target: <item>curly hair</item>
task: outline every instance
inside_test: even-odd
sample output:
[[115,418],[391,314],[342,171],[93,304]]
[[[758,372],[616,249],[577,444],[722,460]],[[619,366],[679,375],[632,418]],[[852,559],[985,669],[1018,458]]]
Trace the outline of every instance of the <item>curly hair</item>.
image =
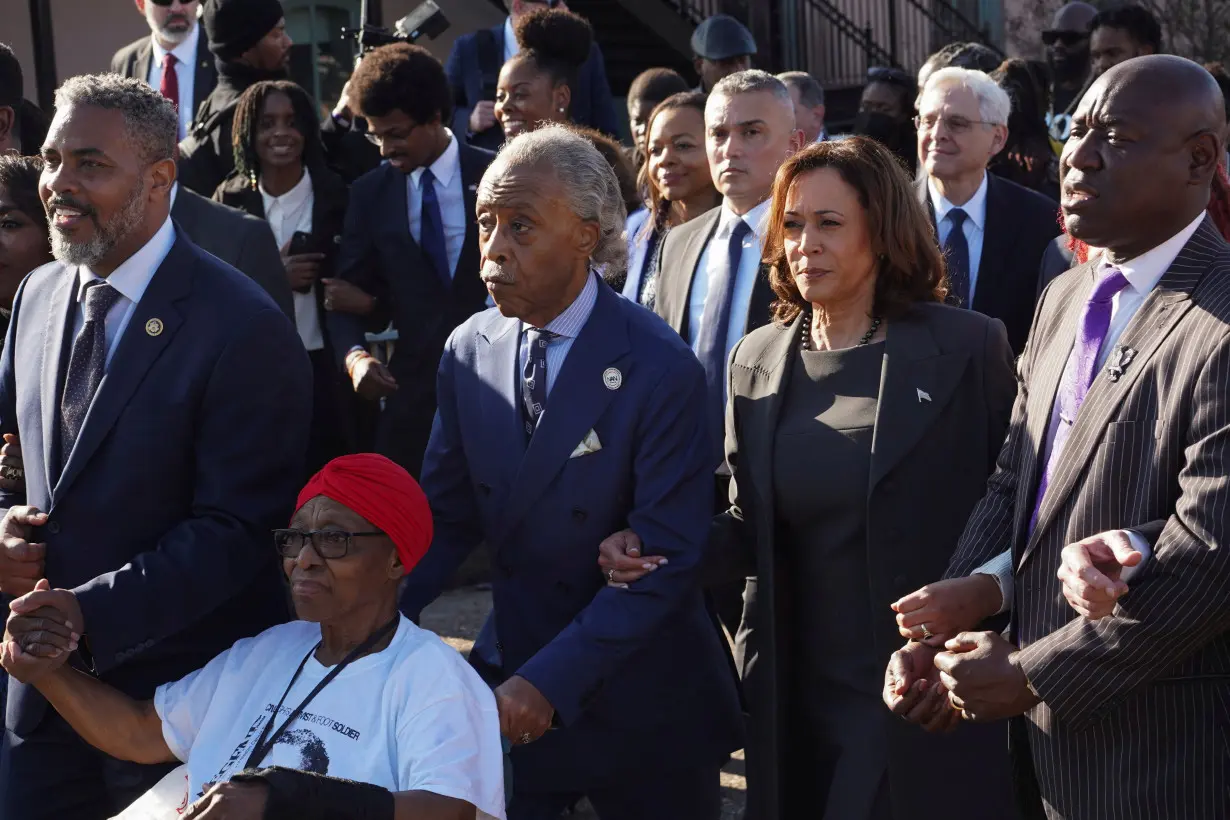
[[588,21],[576,14],[562,9],[542,9],[526,15],[516,22],[514,32],[521,51],[516,58],[532,61],[537,68],[550,76],[554,85],[575,86],[579,69],[589,57],[593,40],[593,31]]
[[248,88],[241,96],[236,106],[232,130],[232,145],[235,169],[235,173],[248,179],[255,189],[260,172],[259,158],[256,148],[256,133],[265,101],[272,95],[278,93],[286,95],[291,103],[294,114],[295,127],[303,138],[304,144],[302,162],[309,169],[323,167],[325,160],[314,103],[308,93],[293,81],[262,81]]
[[628,101],[639,100],[646,100],[660,102],[675,94],[688,91],[689,86],[682,76],[672,69],[661,67],[655,67],[643,71],[634,79],[629,88],[627,95]]
[[431,53],[421,46],[398,43],[375,48],[361,60],[350,79],[351,96],[361,116],[387,116],[395,110],[403,111],[416,125],[430,123],[438,117],[441,123],[447,123],[452,116],[453,106],[452,92],[442,65]]
[[947,294],[945,263],[927,213],[915,194],[912,183],[893,153],[875,140],[855,135],[841,140],[812,144],[790,158],[779,170],[775,180],[764,242],[763,262],[770,268],[770,284],[778,298],[772,306],[774,321],[784,325],[793,321],[808,305],[800,293],[788,265],[784,243],[786,199],[792,186],[803,174],[830,167],[855,191],[865,212],[871,248],[879,261],[873,308],[875,315],[891,319],[898,318],[917,302],[942,302]]

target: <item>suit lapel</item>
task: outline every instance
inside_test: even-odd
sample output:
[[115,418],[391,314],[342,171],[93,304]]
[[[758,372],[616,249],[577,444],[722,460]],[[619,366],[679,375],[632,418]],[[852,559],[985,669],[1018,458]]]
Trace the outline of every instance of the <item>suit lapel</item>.
[[[573,450],[604,412],[619,391],[606,388],[603,376],[605,370],[618,362],[630,349],[627,324],[618,310],[615,300],[623,299],[604,284],[600,284],[598,298],[590,317],[573,343],[549,396],[546,409],[530,442],[505,506],[505,515],[499,538],[493,539],[496,544],[522,520],[528,510],[548,487],[569,459]],[[624,379],[635,378],[635,374],[624,372]]]
[[[1086,464],[1121,403],[1144,373],[1151,358],[1193,305],[1191,295],[1212,258],[1208,249],[1219,249],[1225,244],[1207,217],[1145,300],[1116,342],[1116,347],[1132,349],[1136,352],[1120,378],[1113,381],[1103,368],[1095,372],[1093,382],[1078,413],[1043,500],[1035,529],[1021,557],[1020,564],[1024,564],[1035,549],[1045,529],[1055,521],[1058,510],[1062,508],[1083,470],[1078,468]],[[1092,287],[1092,274],[1087,288],[1081,290],[1077,316]]]
[[766,325],[771,319],[771,306],[775,296],[770,283],[768,266],[762,264],[758,270],[751,294],[745,328],[745,334]]
[[904,458],[945,409],[969,362],[969,352],[942,354],[924,320],[915,312],[900,320],[888,324],[873,438],[869,486],[869,492]]
[[936,234],[937,241],[938,243],[938,232],[934,207],[930,197],[926,176],[923,173],[915,182],[915,190],[919,201],[926,209],[929,216],[932,227]]
[[[52,495],[53,504],[59,500],[95,452],[153,363],[176,336],[183,319],[175,303],[188,295],[196,262],[186,237],[177,233],[176,243],[153,277],[140,301],[135,307],[87,413],[77,440]],[[146,325],[153,319],[161,320],[162,330],[156,335],[147,334]]]
[[136,78],[142,81],[148,80],[154,67],[153,62],[153,47],[152,38],[146,38],[138,52],[135,60]]
[[71,347],[71,338],[73,323],[73,312],[77,287],[77,267],[64,265],[51,298],[51,303],[46,317],[40,391],[41,396],[43,452],[45,470],[47,498],[51,498],[55,480],[59,473],[59,417],[61,364],[65,361],[65,354]]
[[739,436],[747,441],[740,448],[740,458],[747,458],[750,475],[763,509],[771,509],[772,500],[774,439],[785,394],[789,387],[793,361],[791,354],[796,348],[808,313],[804,312],[786,328],[776,327],[777,335],[766,345],[749,369],[736,368],[734,378],[745,382],[735,385],[731,399],[736,395],[746,396],[748,408],[757,408],[740,427]]
[[526,438],[521,419],[521,401],[518,382],[519,320],[501,317],[493,315],[491,323],[480,335],[477,363],[483,389],[479,399],[487,445],[483,448],[511,481],[525,454]]
[[667,321],[686,341],[688,337],[688,304],[692,283],[696,276],[708,274],[697,270],[705,248],[718,226],[721,214],[721,205],[700,218],[709,220],[708,224],[698,225],[698,229],[692,233],[681,253],[680,263],[673,275],[667,275],[669,301]]

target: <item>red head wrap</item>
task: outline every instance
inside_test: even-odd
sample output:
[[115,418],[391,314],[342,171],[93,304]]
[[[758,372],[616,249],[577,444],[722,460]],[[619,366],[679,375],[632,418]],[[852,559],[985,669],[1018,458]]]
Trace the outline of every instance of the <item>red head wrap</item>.
[[425,494],[415,480],[405,469],[383,456],[365,453],[342,456],[332,460],[310,480],[297,497],[296,512],[314,497],[325,496],[349,508],[389,536],[394,543],[406,572],[410,572],[426,553],[433,536],[432,515]]

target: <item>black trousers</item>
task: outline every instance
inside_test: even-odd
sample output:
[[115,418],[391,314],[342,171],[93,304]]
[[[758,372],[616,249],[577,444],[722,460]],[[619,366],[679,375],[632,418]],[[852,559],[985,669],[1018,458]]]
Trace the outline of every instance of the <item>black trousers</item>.
[[709,766],[682,771],[643,771],[623,784],[609,788],[592,790],[587,793],[520,793],[515,790],[507,813],[508,820],[556,820],[583,797],[587,797],[601,820],[719,820],[721,812],[720,772],[716,767]]
[[342,404],[352,398],[342,391],[350,386],[341,383],[341,375],[328,348],[308,352],[313,371],[313,397],[312,416],[305,469],[305,482],[332,459],[349,451],[348,420]]
[[141,765],[115,759],[92,748],[53,710],[49,709],[47,715],[40,725],[24,739],[6,730],[0,758],[0,818],[7,820],[104,820],[117,814],[151,788],[178,764]]

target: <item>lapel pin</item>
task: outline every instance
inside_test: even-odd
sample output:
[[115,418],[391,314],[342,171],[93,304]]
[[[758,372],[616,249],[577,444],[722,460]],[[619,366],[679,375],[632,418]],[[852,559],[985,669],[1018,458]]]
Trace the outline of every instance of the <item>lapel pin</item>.
[[622,374],[619,369],[612,367],[605,370],[603,374],[603,381],[605,386],[610,390],[618,390],[622,384]]
[[931,402],[932,400],[930,394],[920,388],[916,388],[917,395],[919,403],[926,402]]
[[1108,376],[1112,382],[1117,382],[1136,355],[1136,351],[1128,346],[1117,345],[1112,351],[1106,366],[1106,371]]
[[164,323],[159,318],[152,318],[145,324],[145,332],[151,337],[157,337],[164,331]]

